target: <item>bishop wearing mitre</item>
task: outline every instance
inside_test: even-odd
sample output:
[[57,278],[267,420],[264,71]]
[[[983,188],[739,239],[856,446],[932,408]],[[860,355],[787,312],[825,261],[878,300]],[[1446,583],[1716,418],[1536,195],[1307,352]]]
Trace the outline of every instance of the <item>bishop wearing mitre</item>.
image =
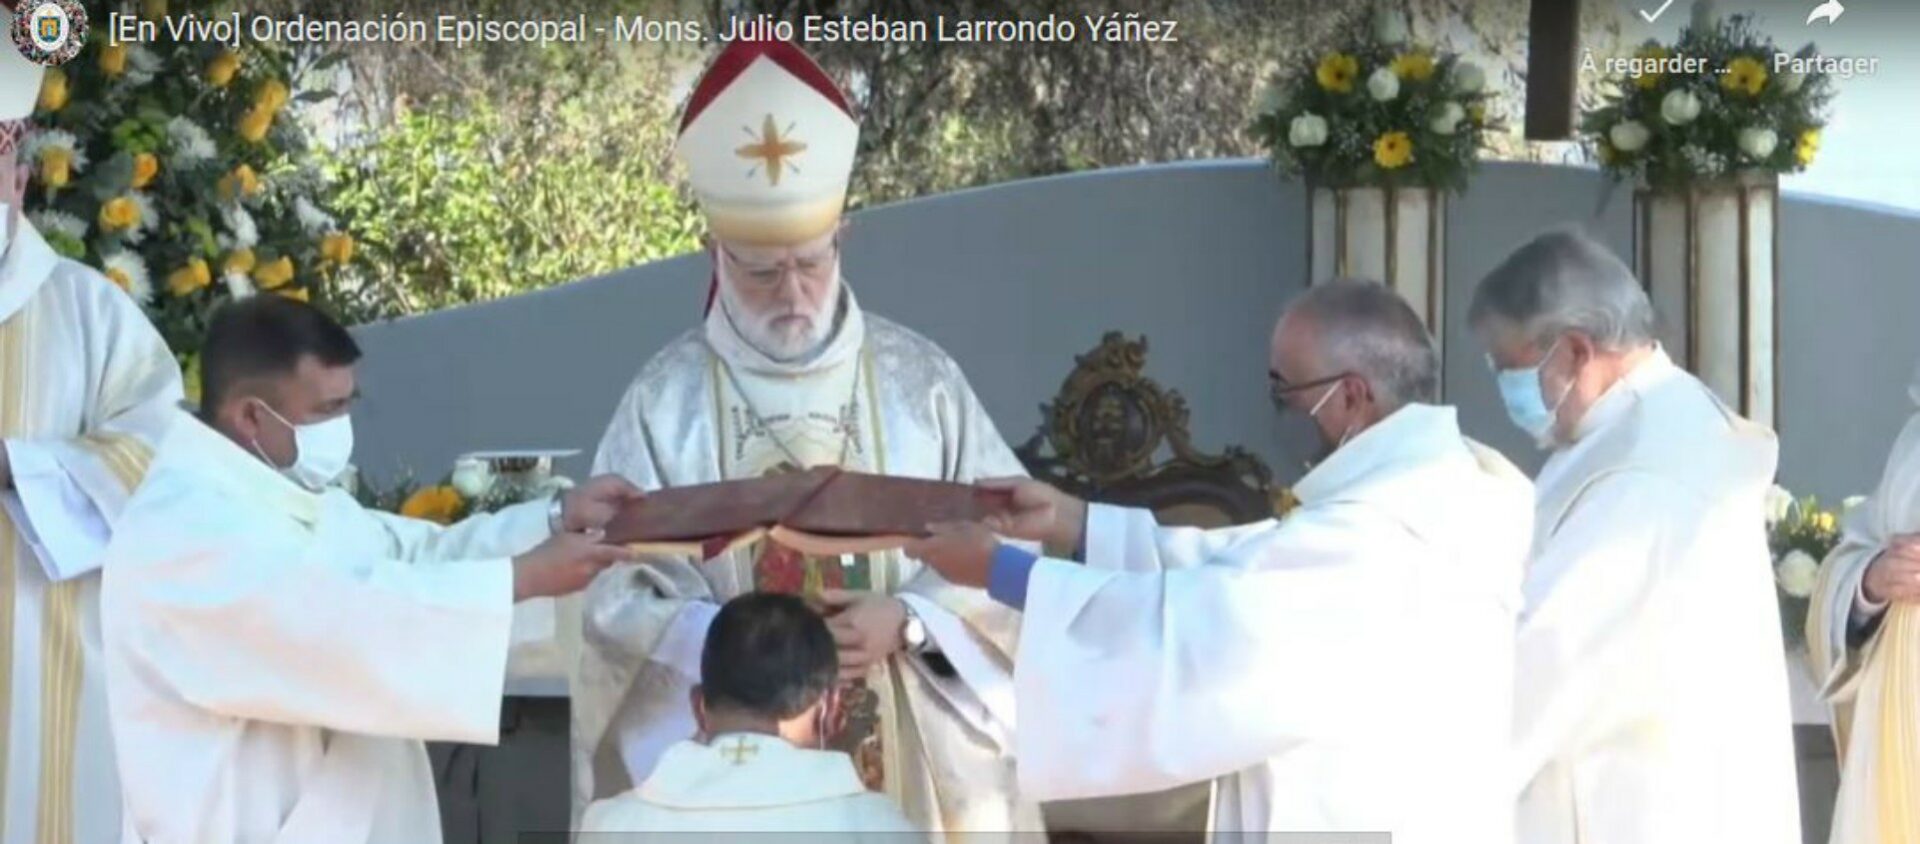
[[[114,523],[183,394],[178,366],[132,296],[94,270],[58,255],[21,213],[28,186],[19,163],[43,70],[8,45],[0,48],[0,506],[0,843],[109,841],[119,834],[121,799],[108,721],[100,630],[101,553]],[[0,29],[10,28],[14,16],[0,9]]]
[[[1920,578],[1920,414],[1914,415],[1898,436],[1876,492],[1843,519],[1841,542],[1824,561],[1809,615],[1806,637],[1823,698],[1830,703],[1842,771],[1830,839],[1833,844],[1872,844],[1920,841],[1920,733]],[[1908,391],[1920,405],[1920,373]]]
[[[722,50],[689,97],[676,146],[709,224],[713,287],[703,323],[666,346],[643,366],[619,405],[599,447],[593,471],[621,474],[645,490],[769,476],[817,467],[959,482],[1024,472],[953,360],[928,339],[863,309],[841,275],[841,217],[859,129],[844,93],[804,52],[790,43],[738,41]],[[1011,655],[1018,616],[977,590],[957,588],[895,551],[820,558],[764,541],[708,559],[660,556],[609,569],[584,597],[585,649],[574,683],[574,810],[644,782],[665,750],[697,733],[688,695],[699,676],[702,643],[721,602],[755,590],[808,594],[827,606],[840,652],[847,723],[827,743],[850,754],[866,787],[893,797],[921,830],[1039,830],[1038,810],[1013,798]]]

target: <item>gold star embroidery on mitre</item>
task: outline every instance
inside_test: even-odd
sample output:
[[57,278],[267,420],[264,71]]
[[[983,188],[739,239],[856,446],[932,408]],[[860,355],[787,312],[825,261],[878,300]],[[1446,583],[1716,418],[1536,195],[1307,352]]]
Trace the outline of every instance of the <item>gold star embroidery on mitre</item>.
[[731,747],[722,749],[722,755],[727,756],[733,765],[738,766],[744,765],[747,761],[757,755],[758,747],[750,743],[744,738],[737,738]]
[[799,171],[789,158],[807,150],[807,144],[791,139],[792,125],[787,128],[788,134],[783,137],[772,115],[768,114],[764,119],[760,135],[755,136],[750,128],[743,127],[750,137],[755,137],[755,143],[740,146],[736,150],[736,155],[743,158],[759,160],[765,166],[770,185],[778,186],[785,168]]

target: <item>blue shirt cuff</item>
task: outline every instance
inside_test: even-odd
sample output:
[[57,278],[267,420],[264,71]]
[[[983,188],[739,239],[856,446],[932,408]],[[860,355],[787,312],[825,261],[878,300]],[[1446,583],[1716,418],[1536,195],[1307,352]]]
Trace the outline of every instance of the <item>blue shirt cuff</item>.
[[992,558],[987,589],[989,596],[1006,606],[1023,611],[1032,570],[1039,558],[1030,552],[1007,544],[1000,544],[996,548]]

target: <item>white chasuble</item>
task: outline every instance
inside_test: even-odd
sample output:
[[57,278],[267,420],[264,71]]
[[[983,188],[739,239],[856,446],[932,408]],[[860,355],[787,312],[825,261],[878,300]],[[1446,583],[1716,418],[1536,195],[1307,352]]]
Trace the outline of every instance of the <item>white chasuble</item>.
[[1520,840],[1530,844],[1692,844],[1709,841],[1780,844],[1801,840],[1786,665],[1764,527],[1763,498],[1774,475],[1777,444],[1771,432],[1736,416],[1703,384],[1657,352],[1610,389],[1584,416],[1573,439],[1544,465],[1536,481],[1535,541],[1519,628],[1512,789],[1518,796]]
[[[590,805],[580,829],[595,841],[647,841],[643,834],[698,835],[720,841],[768,840],[767,833],[816,836],[833,841],[872,841],[878,844],[905,844],[924,840],[890,798],[867,789],[846,754],[797,748],[776,736],[744,733],[718,735],[708,744],[685,741],[668,748],[647,780],[630,792]],[[632,833],[631,839],[606,833]]]
[[[1920,841],[1920,606],[1899,603],[1870,614],[1856,606],[1862,601],[1861,584],[1868,567],[1899,535],[1920,532],[1920,416],[1913,417],[1896,440],[1879,486],[1868,500],[1845,517],[1841,544],[1824,561],[1808,622],[1807,643],[1824,698],[1833,705],[1835,737],[1842,766],[1830,841],[1834,844],[1913,844]],[[1919,378],[1913,393],[1920,402]]]
[[433,844],[441,839],[439,807],[423,740],[491,744],[497,741],[512,620],[513,558],[549,537],[546,502],[528,502],[446,527],[364,509],[341,489],[310,493],[199,420],[183,415],[170,428],[141,487],[127,506],[109,549],[102,602],[113,732],[121,750],[128,844]]
[[[584,604],[586,652],[574,683],[575,811],[645,780],[662,753],[695,733],[687,692],[697,681],[705,630],[720,602],[757,589],[811,594],[825,587],[869,590],[899,596],[924,620],[939,656],[932,660],[901,654],[876,667],[856,689],[848,725],[831,743],[853,756],[864,783],[897,799],[918,828],[993,831],[1039,829],[1038,811],[1013,797],[1010,751],[1012,655],[1018,616],[975,590],[957,588],[897,552],[813,560],[765,541],[710,560],[658,558],[609,570],[589,588]],[[891,475],[957,481],[1025,474],[953,362],[936,345],[900,326],[863,312],[844,286],[837,327],[822,353],[803,363],[777,363],[752,348],[739,336],[723,305],[712,309],[703,327],[680,338],[647,363],[617,409],[596,457],[594,471],[620,473],[645,490],[746,478],[824,465]]]
[[59,258],[25,220],[0,263],[0,433],[10,460],[15,488],[0,494],[0,683],[0,844],[52,844],[111,841],[119,832],[121,797],[108,721],[99,607],[100,556],[108,535],[182,395],[178,365],[136,303],[114,284],[81,264]]
[[1032,571],[1017,662],[1019,783],[1024,795],[1041,801],[1143,793],[1211,779],[1214,783],[1210,829],[1220,841],[1240,841],[1242,832],[1391,833],[1396,844],[1495,844],[1512,839],[1512,798],[1501,782],[1510,721],[1514,621],[1531,523],[1531,486],[1507,461],[1463,439],[1452,408],[1411,404],[1350,440],[1295,486],[1301,504],[1283,520],[1211,531],[1160,527],[1149,512],[1094,505],[1088,517],[1084,565],[1042,559]]

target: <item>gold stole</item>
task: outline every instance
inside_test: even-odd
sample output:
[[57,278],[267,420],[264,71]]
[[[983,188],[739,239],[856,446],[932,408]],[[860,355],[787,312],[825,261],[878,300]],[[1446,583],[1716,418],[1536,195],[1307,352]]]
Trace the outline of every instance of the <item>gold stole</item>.
[[[42,617],[40,760],[36,840],[41,844],[65,844],[74,840],[74,755],[79,723],[79,700],[82,688],[81,595],[83,577],[47,585]],[[30,375],[33,370],[35,302],[31,301],[0,325],[0,439],[46,435],[32,411],[36,408]],[[15,605],[19,566],[36,564],[19,559],[20,537],[11,517],[0,508],[0,750],[9,746],[12,712]],[[95,433],[78,440],[130,493],[143,475],[152,453],[146,444],[128,435]],[[0,835],[8,829],[5,795],[8,779],[6,754],[0,752]]]
[[1910,604],[1894,604],[1888,608],[1877,656],[1882,660],[1878,731],[1874,776],[1878,835],[1880,844],[1920,844],[1920,815],[1914,804],[1920,790],[1920,608]]

